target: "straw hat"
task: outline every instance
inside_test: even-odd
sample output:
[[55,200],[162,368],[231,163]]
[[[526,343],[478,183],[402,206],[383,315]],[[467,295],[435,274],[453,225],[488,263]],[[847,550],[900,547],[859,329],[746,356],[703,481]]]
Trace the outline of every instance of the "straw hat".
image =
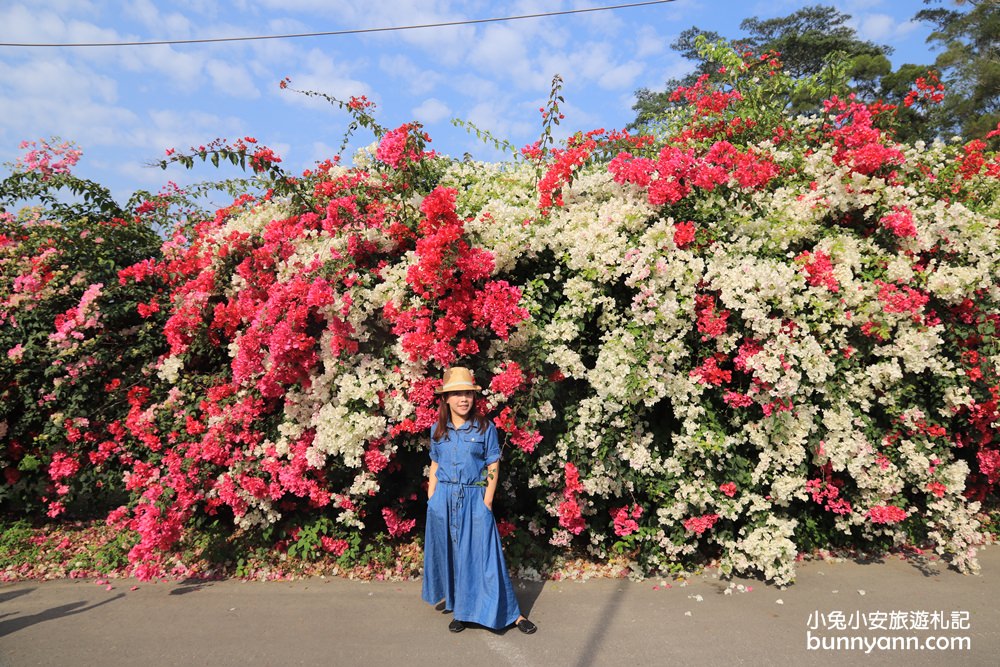
[[469,369],[462,367],[453,367],[445,370],[443,378],[443,385],[435,391],[439,394],[456,391],[464,391],[471,390],[478,391],[482,388],[476,384],[472,373]]

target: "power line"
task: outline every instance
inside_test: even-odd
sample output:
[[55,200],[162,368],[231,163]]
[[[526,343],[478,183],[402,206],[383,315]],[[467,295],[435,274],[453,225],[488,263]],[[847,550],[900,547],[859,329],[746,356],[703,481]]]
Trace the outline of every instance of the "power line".
[[288,34],[176,40],[162,40],[119,42],[42,43],[20,43],[0,42],[0,47],[53,48],[76,47],[109,47],[163,45],[196,44],[247,41],[302,38],[328,36],[335,36],[459,26],[587,13],[665,4],[677,0],[651,0],[651,1],[587,8],[510,16],[413,25]]

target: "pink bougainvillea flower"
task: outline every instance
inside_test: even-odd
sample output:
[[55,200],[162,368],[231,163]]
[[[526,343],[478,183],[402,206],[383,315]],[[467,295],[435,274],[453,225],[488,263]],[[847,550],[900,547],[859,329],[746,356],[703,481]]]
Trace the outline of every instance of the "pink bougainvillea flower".
[[342,555],[349,548],[349,544],[347,540],[334,538],[327,536],[321,536],[321,543],[323,550],[338,557]]
[[908,515],[906,511],[898,506],[889,505],[871,507],[867,513],[869,520],[875,524],[893,524],[898,523],[906,519]]
[[709,513],[701,516],[691,517],[681,522],[687,530],[698,535],[700,535],[711,529],[720,518],[718,514]]
[[627,536],[639,530],[639,526],[636,520],[643,514],[643,510],[638,504],[634,504],[632,507],[626,506],[611,510],[611,515],[613,519],[614,533],[619,536]]
[[807,276],[807,283],[812,286],[826,287],[831,292],[835,293],[839,292],[840,287],[832,272],[834,268],[830,256],[821,250],[816,250],[812,252],[802,252],[795,260],[803,263],[803,270]]
[[896,206],[891,213],[887,214],[881,218],[880,224],[891,231],[896,236],[902,238],[909,238],[918,236],[911,211],[904,206]]
[[690,221],[686,222],[675,223],[674,227],[675,231],[673,237],[673,241],[677,248],[684,248],[694,241],[696,237],[696,227],[694,222]]
[[490,385],[490,390],[503,394],[504,398],[509,398],[524,385],[526,378],[519,364],[515,362],[511,361],[505,363],[502,367],[501,371],[492,378]]
[[726,359],[726,355],[716,355],[705,358],[701,365],[691,371],[689,375],[693,378],[697,379],[699,383],[717,386],[731,382],[733,372],[719,368],[718,362]]
[[727,320],[730,314],[729,310],[717,310],[716,299],[711,295],[698,295],[696,298],[697,330],[705,335],[703,339],[718,337],[727,331]]
[[387,527],[390,537],[396,537],[403,536],[411,531],[416,523],[415,519],[409,519],[405,520],[400,518],[394,509],[388,508],[382,508],[382,515]]

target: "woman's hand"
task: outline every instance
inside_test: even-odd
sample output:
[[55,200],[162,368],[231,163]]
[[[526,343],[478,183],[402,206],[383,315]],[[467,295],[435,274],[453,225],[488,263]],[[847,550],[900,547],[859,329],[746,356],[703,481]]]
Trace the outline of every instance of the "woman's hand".
[[438,464],[436,461],[432,461],[430,467],[428,478],[427,488],[428,500],[430,500],[434,493],[437,485],[437,476]]
[[492,514],[492,506],[498,482],[499,474],[499,461],[488,464],[486,471],[486,487],[484,491],[484,504]]

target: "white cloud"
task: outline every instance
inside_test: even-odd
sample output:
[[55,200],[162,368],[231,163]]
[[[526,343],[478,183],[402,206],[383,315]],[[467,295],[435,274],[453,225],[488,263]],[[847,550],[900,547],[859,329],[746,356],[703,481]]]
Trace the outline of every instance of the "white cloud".
[[619,65],[611,67],[602,73],[597,80],[598,85],[606,89],[619,89],[633,86],[635,80],[644,68],[641,63],[634,61],[630,61]]
[[37,9],[50,9],[61,14],[66,14],[74,12],[82,12],[88,15],[92,15],[98,11],[98,7],[94,3],[89,0],[34,0],[32,4]]
[[[453,3],[448,0],[340,0],[333,2],[326,0],[264,0],[264,6],[276,10],[305,13],[323,19],[314,23],[313,30],[319,31],[351,29],[355,30],[420,25],[459,21],[469,18],[481,18],[465,14],[465,9],[451,10]],[[475,30],[471,25],[369,33],[360,37],[384,50],[397,50],[401,42],[419,47],[441,64],[460,65],[469,44],[475,40]]]
[[[925,40],[930,31],[930,27],[906,18],[905,15],[893,16],[886,13],[869,13],[859,12],[846,24],[856,30],[859,38],[887,45],[893,49],[891,59],[895,66],[905,62],[916,63],[925,63],[933,61],[933,56],[929,52],[930,48],[926,44]],[[891,7],[899,15],[900,7]]]
[[207,62],[205,68],[215,88],[221,93],[239,98],[256,98],[260,96],[260,92],[247,71],[243,66],[229,63],[214,59]]
[[220,10],[228,11],[228,9],[216,0],[174,0],[174,4],[175,8],[188,8],[194,12],[207,18],[211,18],[217,16]]
[[530,70],[527,46],[521,33],[511,28],[501,25],[490,25],[485,28],[468,55],[469,61],[481,69],[494,74],[506,75],[511,78],[518,79]]
[[614,62],[614,47],[607,43],[583,43],[576,51],[569,53],[553,53],[541,59],[540,68],[550,81],[553,74],[560,73],[568,85],[575,84],[591,83],[605,89],[616,89],[633,85],[635,79],[644,69],[642,64],[634,60],[619,64]]
[[560,40],[551,38],[557,34],[542,31],[534,32],[506,26],[492,25],[484,29],[479,39],[469,53],[469,63],[474,66],[473,71],[479,76],[490,77],[503,82],[517,90],[526,91],[541,91],[549,89],[553,75],[558,73],[568,78],[576,74],[579,63],[588,58],[587,47],[581,47],[577,39],[575,52],[560,48]]
[[636,101],[636,97],[633,91],[622,95],[617,98],[616,108],[622,118],[628,119],[625,123],[621,123],[622,126],[626,124],[634,118],[635,113],[632,109]]
[[55,99],[51,97],[39,97],[31,98],[17,97],[5,98],[0,95],[0,105],[6,110],[0,135],[5,148],[9,149],[23,139],[35,139],[56,136],[76,141],[86,152],[98,146],[113,146],[121,143],[123,128],[133,127],[137,121],[136,115],[129,109],[84,98],[75,99],[70,103],[63,99]]
[[875,13],[871,14],[861,14],[847,23],[857,30],[859,37],[879,43],[899,41],[920,27],[918,23],[911,20],[899,20],[886,14]]
[[[29,8],[19,3],[0,10],[0,23],[4,28],[4,33],[16,36],[15,41],[29,43],[83,42],[114,41],[120,38],[119,33],[114,30],[99,27],[92,23],[71,19],[65,21],[60,12],[40,11],[37,7]],[[39,51],[29,51],[30,57],[38,57]]]
[[878,41],[886,39],[894,34],[897,25],[895,20],[891,16],[884,14],[869,14],[869,15],[861,17],[856,26],[859,36],[865,39]]
[[[707,5],[705,0],[677,0],[666,5],[659,6],[660,12],[656,16],[657,22],[667,23],[667,22],[685,25],[697,20],[707,7],[709,11],[718,4],[717,0],[707,0]],[[747,12],[748,17],[754,13]],[[800,0],[795,1],[801,4]]]
[[84,63],[73,63],[57,57],[12,64],[0,60],[0,108],[4,109],[0,131],[0,138],[7,150],[22,140],[56,136],[75,141],[86,151],[101,145],[114,145],[121,137],[121,130],[135,124],[137,119],[135,113],[119,102],[118,83],[111,77],[94,71]]
[[639,28],[635,35],[635,50],[634,57],[641,59],[660,54],[669,47],[670,41],[666,38],[658,31],[651,26],[645,25]]
[[[606,35],[618,34],[627,28],[628,14],[628,9],[613,11],[603,11],[584,13],[572,16],[569,20],[579,24],[579,27],[570,23],[571,29],[577,30],[585,26],[594,32]],[[607,3],[575,0],[572,4],[572,9],[593,8]]]
[[[205,144],[217,138],[231,140],[251,134],[244,119],[231,115],[226,116],[200,111],[180,111],[169,109],[154,109],[145,113],[142,118],[133,122],[127,130],[122,132],[118,140],[121,145],[136,148],[152,159],[161,157],[166,149],[172,148],[182,151]],[[226,128],[223,136],[221,128]]]
[[[145,39],[149,40],[170,39],[183,39],[191,37],[194,31],[192,21],[182,13],[176,12],[162,12],[155,2],[148,0],[132,0],[124,4],[123,14],[138,21],[148,32]],[[216,26],[210,26],[208,30],[214,30]],[[202,13],[198,8],[193,8],[196,12]],[[212,36],[219,36],[223,33],[216,33]],[[167,4],[174,6],[173,2]]]
[[498,83],[492,79],[486,78],[470,72],[456,74],[451,80],[455,90],[460,91],[464,96],[478,101],[496,98],[500,93],[501,89]]
[[464,115],[464,119],[469,121],[482,130],[488,130],[493,136],[510,140],[514,142],[525,139],[538,129],[534,124],[524,120],[538,117],[530,115],[532,103],[511,106],[498,100],[494,102],[486,102],[475,105]]
[[[336,155],[339,147],[333,146],[324,142],[317,141],[311,143],[309,160],[313,163],[316,163],[331,159]],[[303,168],[307,168],[308,165],[304,165]]]
[[[353,67],[342,60],[336,60],[319,50],[312,50],[302,58],[300,65],[304,70],[291,72],[292,86],[299,90],[323,93],[346,102],[350,97],[364,95],[374,100],[374,94],[370,85],[351,76]],[[329,102],[321,98],[296,95],[282,97],[298,105],[314,109],[329,108]]]
[[47,98],[60,101],[71,108],[78,101],[93,98],[106,102],[113,102],[117,97],[117,83],[113,78],[97,73],[83,65],[73,65],[60,57],[47,60],[35,60],[12,66],[0,61],[0,80],[16,99],[21,98],[20,106],[30,107],[30,100]]
[[447,79],[446,75],[432,70],[419,68],[412,59],[405,55],[397,53],[392,55],[383,55],[379,60],[379,66],[382,71],[394,78],[403,81],[409,93],[415,96],[424,96],[434,90]]
[[435,98],[429,98],[417,107],[412,109],[411,113],[415,119],[426,125],[433,124],[450,117],[452,113],[450,108],[443,102]]
[[[180,50],[164,45],[153,46],[109,48],[99,47],[64,49],[58,51],[32,50],[16,53],[15,57],[26,57],[28,68],[44,62],[72,63],[71,68],[79,68],[84,61],[108,73],[109,78],[120,79],[122,71],[149,74],[160,77],[156,84],[162,88],[159,81],[166,80],[177,89],[194,90],[204,82],[205,50],[187,46]],[[73,18],[71,10],[63,17],[47,11],[40,12],[27,10],[21,5],[15,5],[0,13],[0,24],[12,30],[24,41],[45,42],[112,42],[148,39],[149,35],[133,35],[101,27],[89,22]],[[178,25],[187,20],[179,15],[177,20],[162,16],[148,2],[135,7],[139,17],[161,26],[172,22]],[[123,17],[113,16],[112,21]],[[155,37],[167,36],[159,33]]]
[[144,75],[146,81],[156,84],[162,94],[163,83],[167,83],[176,89],[188,92],[194,92],[204,83],[205,65],[208,59],[203,50],[187,49],[176,49],[168,45],[123,48],[116,53],[120,56],[119,66],[126,71]]

